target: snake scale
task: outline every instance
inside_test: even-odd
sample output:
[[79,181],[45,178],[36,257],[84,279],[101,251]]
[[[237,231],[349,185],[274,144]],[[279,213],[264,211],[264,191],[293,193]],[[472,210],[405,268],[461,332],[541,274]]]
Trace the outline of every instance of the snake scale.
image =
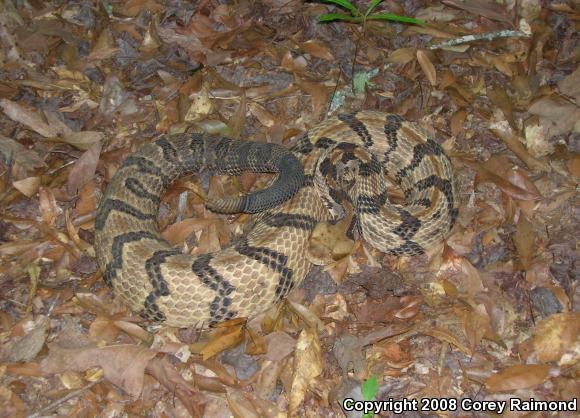
[[[396,115],[370,111],[363,111],[327,119],[304,134],[290,151],[279,145],[236,140],[202,134],[184,134],[166,135],[141,147],[136,153],[128,157],[114,175],[99,205],[95,227],[95,243],[97,259],[106,282],[132,309],[148,319],[179,327],[212,325],[233,317],[251,317],[278,302],[303,280],[311,266],[306,256],[309,238],[317,223],[343,217],[345,204],[354,209],[349,234],[363,239],[378,250],[397,255],[419,254],[439,243],[451,228],[458,214],[458,199],[451,166],[440,145],[417,126]],[[184,254],[163,240],[158,231],[157,216],[162,194],[177,177],[190,173],[206,172],[236,174],[245,170],[279,173],[271,185],[265,189],[242,196],[209,201],[208,206],[215,211],[257,213],[248,233],[228,247],[214,253],[196,255]],[[391,203],[387,195],[385,175],[399,185],[405,196],[404,204]]]

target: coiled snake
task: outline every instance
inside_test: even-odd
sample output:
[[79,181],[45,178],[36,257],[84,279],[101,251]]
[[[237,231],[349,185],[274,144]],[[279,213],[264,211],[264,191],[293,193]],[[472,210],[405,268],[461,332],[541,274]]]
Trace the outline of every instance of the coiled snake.
[[[280,146],[198,134],[167,135],[143,146],[126,160],[113,177],[98,208],[95,229],[95,243],[97,259],[106,282],[134,310],[149,319],[180,327],[210,325],[235,317],[251,317],[284,298],[288,292],[302,281],[311,266],[306,256],[309,237],[317,223],[332,220],[344,215],[343,204],[348,203],[355,211],[349,233],[360,235],[367,243],[384,252],[399,255],[419,254],[441,241],[453,225],[458,212],[458,203],[451,165],[439,144],[418,127],[396,115],[366,111],[329,118],[301,137],[290,152]],[[250,231],[235,243],[219,252],[194,256],[182,253],[161,239],[156,221],[161,196],[170,183],[183,174],[205,171],[238,174],[244,170],[280,173],[268,189],[237,198],[208,201],[208,207],[221,212],[259,212]],[[399,184],[405,196],[405,205],[390,203],[386,191],[385,174]]]

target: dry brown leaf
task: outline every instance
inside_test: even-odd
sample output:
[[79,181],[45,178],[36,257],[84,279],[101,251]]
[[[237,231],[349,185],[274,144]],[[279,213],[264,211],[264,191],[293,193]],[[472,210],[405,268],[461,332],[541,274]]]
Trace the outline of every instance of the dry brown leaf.
[[580,103],[580,66],[577,66],[576,70],[572,73],[565,77],[565,78],[558,82],[558,87],[561,93],[573,97],[577,103]]
[[467,0],[463,1],[457,0],[443,0],[442,3],[447,6],[468,11],[470,13],[488,18],[488,19],[495,20],[499,22],[507,23],[509,25],[512,23],[511,16],[506,10],[504,6],[499,4],[488,1],[474,0]]
[[7,360],[13,362],[25,362],[32,361],[42,349],[46,340],[48,327],[48,321],[45,317],[41,317],[31,330],[25,335],[10,343],[5,347]]
[[162,238],[169,242],[172,245],[183,243],[186,238],[194,231],[200,231],[208,227],[212,223],[217,221],[213,218],[189,218],[182,221],[173,223],[169,227],[165,228],[161,234]]
[[233,326],[217,328],[215,333],[211,337],[210,341],[202,348],[200,352],[204,360],[211,358],[227,349],[234,347],[244,340],[244,324],[238,324]]
[[119,328],[115,325],[115,321],[103,316],[97,316],[91,324],[89,328],[89,335],[92,341],[94,341],[97,343],[110,343],[114,342],[119,332]]
[[39,208],[41,212],[44,223],[49,226],[53,226],[56,219],[59,214],[62,213],[62,209],[56,204],[56,200],[52,190],[48,188],[40,187],[39,190]]
[[296,344],[296,340],[290,336],[286,333],[281,331],[277,331],[267,335],[264,337],[267,343],[267,348],[266,359],[271,361],[278,362],[285,358],[287,356],[294,351]]
[[81,150],[85,151],[91,148],[94,144],[98,142],[102,142],[104,136],[102,132],[94,131],[82,131],[80,132],[71,132],[66,134],[61,137],[55,138],[51,138],[48,140],[55,142],[60,142],[69,144]]
[[519,351],[523,358],[529,361],[550,362],[554,361],[563,364],[573,364],[579,360],[580,354],[580,313],[574,312],[572,313],[564,313],[554,314],[543,320],[535,327],[532,337],[520,345]]
[[533,387],[543,383],[549,378],[550,366],[538,364],[522,364],[510,366],[491,376],[487,379],[485,384],[487,389],[492,392],[506,392]]
[[458,349],[463,353],[467,355],[471,355],[472,351],[464,344],[450,331],[444,328],[436,327],[429,327],[422,330],[422,334],[423,333],[444,342],[446,342],[454,346]]
[[462,318],[464,331],[470,347],[471,351],[474,352],[479,344],[486,335],[487,334],[492,332],[492,330],[489,316],[483,304],[479,304],[474,309],[464,313]]
[[61,373],[67,371],[84,371],[97,366],[102,368],[106,379],[127,391],[131,395],[137,397],[142,393],[145,368],[150,360],[154,358],[157,353],[142,346],[132,345],[120,345],[96,348],[65,349],[55,345],[51,345],[49,354],[41,363],[42,370],[48,373]]
[[528,110],[529,113],[540,116],[541,125],[543,125],[545,134],[548,138],[558,135],[570,133],[577,130],[577,123],[580,118],[580,108],[576,105],[562,99],[549,97],[545,97],[534,103]]
[[296,83],[305,93],[310,94],[313,111],[311,115],[311,121],[318,121],[325,111],[330,93],[334,90],[334,86],[328,86],[320,82],[313,82],[297,79]]
[[310,327],[315,328],[320,330],[324,328],[324,325],[318,316],[312,312],[309,308],[299,303],[293,301],[287,298],[286,302],[291,311],[295,314]]
[[258,119],[261,124],[269,128],[273,126],[278,123],[277,117],[269,111],[263,106],[256,102],[250,102],[248,106],[251,114]]
[[397,49],[390,53],[385,62],[391,63],[398,64],[405,64],[415,59],[417,48],[409,47],[407,48],[401,48]]
[[534,226],[528,220],[524,214],[521,214],[518,221],[516,231],[513,236],[513,241],[518,253],[519,259],[526,270],[531,266],[533,255],[534,257],[535,245],[535,239],[536,235]]
[[46,165],[43,160],[35,150],[30,150],[18,142],[6,136],[0,135],[0,152],[5,162],[12,162],[19,168],[14,173],[16,177],[24,177],[27,172],[36,168],[45,167]]
[[311,39],[301,44],[301,48],[307,53],[315,57],[323,59],[329,61],[333,61],[334,57],[329,49],[322,41],[316,40]]
[[567,164],[570,174],[575,177],[580,177],[580,155],[575,155],[569,159]]
[[342,259],[351,254],[354,248],[354,241],[350,239],[345,235],[350,223],[350,220],[345,219],[333,225],[328,222],[321,222],[316,225],[309,240],[309,247],[307,253],[307,257],[309,261],[316,265],[328,265],[334,262]]
[[148,363],[146,367],[146,372],[154,377],[164,387],[178,398],[193,417],[203,417],[204,406],[207,401],[204,395],[202,394],[182,377],[176,370],[174,366],[165,359],[153,358]]
[[260,416],[253,406],[251,402],[244,396],[244,392],[233,388],[227,388],[226,398],[229,406],[234,418],[260,418]]
[[423,50],[417,50],[416,55],[419,63],[422,69],[428,80],[432,86],[437,86],[437,75],[436,70],[434,66],[429,57],[428,53]]
[[512,129],[517,130],[513,112],[513,106],[512,102],[510,98],[507,94],[505,89],[495,84],[487,89],[487,95],[491,102],[501,110]]
[[86,183],[94,178],[95,173],[102,146],[101,142],[97,142],[90,147],[75,163],[69,172],[67,186],[67,190],[71,195],[75,195],[80,188]]
[[510,129],[502,129],[499,127],[495,127],[490,130],[495,133],[516,156],[528,167],[533,170],[538,170],[547,172],[551,171],[549,165],[535,158],[531,155],[517,136],[512,133]]
[[256,395],[263,399],[270,399],[276,387],[283,368],[287,367],[287,360],[283,361],[272,361],[266,360],[262,365],[261,370],[255,387]]
[[299,416],[299,408],[304,400],[307,391],[315,381],[315,378],[319,376],[322,372],[322,357],[318,333],[315,329],[305,328],[300,332],[296,345],[293,369],[292,381],[289,404],[289,416]]
[[35,195],[39,188],[41,181],[40,177],[30,177],[20,180],[15,181],[12,183],[15,189],[16,189],[26,196],[31,197]]
[[517,200],[538,200],[542,197],[533,191],[523,189],[517,186],[482,166],[481,164],[463,160],[463,161],[477,172],[477,182],[491,182],[495,184],[505,193],[509,196]]
[[96,208],[95,183],[94,180],[90,180],[82,186],[79,192],[79,198],[76,203],[75,207],[77,211],[77,215],[82,216],[94,212]]
[[91,63],[109,58],[117,51],[117,47],[113,36],[109,27],[102,30],[93,46],[93,47],[88,57],[86,58],[87,62]]
[[455,136],[459,135],[464,129],[464,126],[467,115],[467,113],[464,109],[460,109],[453,114],[451,118],[450,125],[452,135]]
[[0,107],[9,118],[26,126],[44,137],[53,137],[63,133],[61,127],[62,126],[54,126],[48,123],[43,115],[39,114],[38,110],[31,109],[20,104],[3,98],[4,99],[0,99]]

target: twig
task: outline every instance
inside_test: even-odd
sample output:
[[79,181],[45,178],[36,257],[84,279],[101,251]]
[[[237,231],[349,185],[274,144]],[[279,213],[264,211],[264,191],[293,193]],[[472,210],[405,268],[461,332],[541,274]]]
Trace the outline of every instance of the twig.
[[515,30],[504,30],[500,31],[478,34],[468,35],[453,39],[429,46],[428,49],[432,50],[437,49],[448,47],[455,46],[467,43],[481,40],[485,40],[490,41],[499,38],[524,37],[528,37],[531,35],[524,32]]
[[86,391],[90,389],[97,384],[103,381],[102,377],[100,380],[92,382],[81,388],[73,391],[61,398],[54,401],[33,414],[27,416],[27,418],[38,418],[47,414],[51,412],[59,406],[67,401],[80,395]]

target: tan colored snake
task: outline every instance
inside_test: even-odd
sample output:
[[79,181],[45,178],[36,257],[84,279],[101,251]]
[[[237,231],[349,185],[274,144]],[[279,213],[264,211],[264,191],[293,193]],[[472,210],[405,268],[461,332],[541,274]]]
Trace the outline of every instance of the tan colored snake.
[[[349,233],[359,235],[370,245],[382,251],[397,255],[419,254],[440,242],[452,227],[458,212],[458,200],[451,165],[439,144],[418,127],[396,115],[366,111],[329,118],[303,135],[291,152],[279,146],[198,134],[167,135],[145,145],[126,160],[110,182],[97,212],[95,242],[98,261],[106,281],[133,309],[149,319],[181,327],[210,325],[235,317],[251,317],[278,302],[302,281],[311,266],[306,257],[309,237],[316,224],[343,216],[342,204],[347,202],[356,210]],[[257,212],[252,228],[245,236],[219,252],[194,256],[182,253],[161,239],[157,224],[157,215],[161,197],[168,185],[178,177],[193,172],[207,171],[219,173],[238,174],[245,170],[279,173],[269,188],[240,197],[209,202],[210,208],[223,212]],[[405,205],[390,203],[386,193],[385,174],[399,184],[405,196]]]

